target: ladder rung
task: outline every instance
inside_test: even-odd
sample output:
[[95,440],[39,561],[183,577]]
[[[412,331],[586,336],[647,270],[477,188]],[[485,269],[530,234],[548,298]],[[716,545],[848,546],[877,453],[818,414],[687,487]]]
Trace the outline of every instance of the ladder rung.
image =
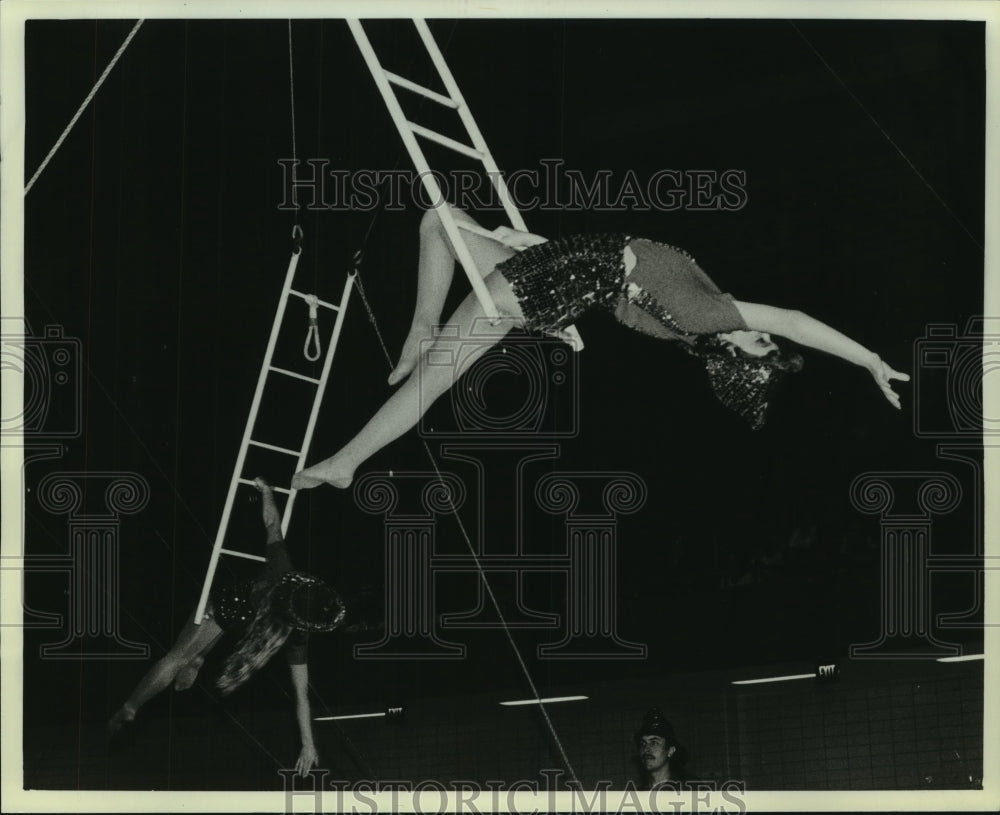
[[297,456],[301,455],[301,451],[293,450],[250,439],[247,443],[255,446],[290,455]]
[[269,370],[284,374],[296,378],[315,384],[320,384],[320,380],[312,377],[307,376],[285,369],[277,367],[272,365],[273,366],[269,366]]
[[407,120],[406,124],[410,129],[413,132],[452,150],[481,161],[485,160],[485,154],[481,151],[475,149],[455,140]]
[[[273,491],[285,494],[290,494],[291,490],[282,487],[272,486]],[[239,483],[248,485],[252,486],[256,486],[256,482],[252,480],[243,478],[239,478],[238,481]]]
[[223,548],[220,549],[220,553],[243,558],[257,561],[266,562],[266,558],[261,556],[260,556]]
[[[317,305],[336,311],[340,310],[339,306],[321,300],[317,300]],[[289,290],[289,294],[299,297],[305,300],[308,296],[307,294],[294,290]]]
[[456,220],[456,226],[462,229],[487,238],[500,242],[500,239],[495,232],[484,228],[477,224]]
[[436,92],[418,84],[390,71],[383,69],[383,72],[387,79],[391,82],[419,94],[450,108],[455,109],[459,108],[459,103],[450,97]]

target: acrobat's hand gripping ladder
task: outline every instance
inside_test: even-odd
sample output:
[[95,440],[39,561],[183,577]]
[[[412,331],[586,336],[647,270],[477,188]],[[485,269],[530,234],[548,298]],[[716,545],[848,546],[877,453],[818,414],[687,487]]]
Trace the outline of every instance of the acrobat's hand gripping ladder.
[[[419,135],[448,149],[482,162],[513,228],[527,232],[524,220],[512,201],[508,189],[459,89],[425,21],[415,17],[414,23],[421,40],[433,62],[447,92],[445,96],[383,68],[359,20],[347,19],[348,24],[422,181],[431,201],[444,202],[441,189],[416,138]],[[393,85],[407,89],[446,107],[456,110],[472,143],[472,147],[407,120],[397,98]],[[475,293],[488,317],[493,321],[499,320],[497,309],[461,235],[459,227],[496,239],[490,232],[455,221],[448,207],[441,206],[439,212],[442,222]],[[582,340],[574,327],[570,325],[562,334],[577,351],[583,348]]]
[[[349,273],[338,305],[316,299],[317,305],[336,313],[333,331],[328,344],[320,377],[316,378],[272,365],[273,357],[289,299],[295,297],[309,302],[312,297],[293,288],[294,277],[301,251],[297,245],[291,257],[249,414],[229,488],[203,588],[195,616],[195,622],[200,623],[203,617],[219,560],[222,554],[264,562],[264,557],[223,547],[235,496],[240,485],[253,485],[254,481],[244,476],[243,470],[249,446],[253,446],[297,457],[296,471],[304,467],[339,338],[346,309],[356,276],[356,270]],[[281,447],[253,438],[257,416],[266,385],[277,386],[280,379],[291,378],[312,383],[316,389],[301,449],[295,450]],[[274,490],[288,495],[281,521],[282,536],[287,532],[297,491],[274,486]],[[302,236],[297,226],[295,235]]]

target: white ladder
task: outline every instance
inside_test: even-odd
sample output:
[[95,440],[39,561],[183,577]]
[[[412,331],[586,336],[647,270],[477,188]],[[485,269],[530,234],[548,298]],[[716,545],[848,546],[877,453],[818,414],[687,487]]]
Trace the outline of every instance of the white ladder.
[[[356,269],[348,273],[339,304],[316,300],[317,306],[333,311],[336,315],[333,331],[328,343],[321,373],[319,379],[273,365],[273,359],[287,304],[292,297],[308,301],[311,296],[293,288],[294,277],[301,251],[297,246],[290,259],[267,347],[233,473],[194,620],[198,625],[203,618],[220,557],[224,555],[265,562],[265,557],[223,547],[236,494],[241,485],[253,486],[255,482],[245,476],[243,470],[249,447],[258,447],[297,458],[296,472],[304,467],[339,338],[347,305],[357,274]],[[253,437],[257,416],[266,386],[274,376],[282,378],[292,378],[313,384],[316,390],[301,449],[295,450],[271,444]],[[283,537],[287,534],[297,490],[275,487],[273,489],[288,496],[282,516],[281,527]],[[297,226],[293,236],[302,236]]]
[[[442,191],[417,140],[418,135],[453,151],[480,161],[495,189],[512,227],[521,231],[528,231],[520,212],[514,204],[494,159],[425,21],[420,18],[413,18],[416,29],[447,91],[446,96],[387,70],[382,66],[358,18],[346,20],[428,194],[431,202],[444,202]],[[397,98],[393,85],[407,89],[458,113],[472,144],[467,145],[408,120]],[[447,206],[441,206],[438,210],[447,234],[453,245],[475,293],[488,317],[495,322],[500,318],[496,307],[461,235],[460,227],[492,237],[489,233],[456,222]],[[580,350],[583,344],[574,326],[568,326],[565,331],[575,349]]]

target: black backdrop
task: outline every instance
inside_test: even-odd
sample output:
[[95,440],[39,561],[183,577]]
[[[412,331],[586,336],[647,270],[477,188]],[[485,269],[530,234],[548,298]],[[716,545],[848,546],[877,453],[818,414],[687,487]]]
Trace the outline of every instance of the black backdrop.
[[[902,370],[912,370],[915,344],[930,323],[964,323],[983,309],[984,27],[978,23],[881,21],[439,20],[430,25],[502,170],[537,169],[549,158],[590,178],[605,169],[616,184],[631,170],[642,180],[661,168],[745,171],[746,204],[736,211],[551,208],[525,212],[530,229],[548,236],[591,230],[622,230],[682,245],[737,298],[801,309],[847,332]],[[293,214],[279,208],[285,194],[280,160],[292,156],[286,21],[148,21],[26,199],[25,310],[34,332],[54,324],[82,342],[82,435],[68,442],[62,458],[29,467],[28,487],[55,470],[130,471],[149,480],[151,503],[120,526],[122,635],[162,653],[197,598],[289,253]],[[967,480],[968,471],[936,460],[933,442],[914,434],[915,388],[902,384],[903,412],[889,408],[864,371],[807,351],[805,371],[786,383],[765,430],[753,435],[716,403],[690,360],[599,315],[579,321],[588,348],[579,358],[580,434],[561,441],[560,469],[632,471],[646,480],[646,507],[618,524],[619,634],[650,647],[646,662],[538,662],[532,647],[552,634],[517,633],[539,686],[571,686],[574,681],[797,660],[807,665],[878,635],[878,522],[852,509],[847,488],[865,470],[948,469]],[[293,22],[296,154],[346,170],[408,168],[410,163],[343,20]],[[363,280],[390,351],[400,348],[414,298],[418,206],[408,199],[399,210],[303,210],[302,272],[323,291],[337,293],[353,252],[364,246]],[[332,637],[313,648],[314,681],[330,705],[360,705],[481,688],[527,690],[500,631],[463,632],[466,660],[391,664],[351,660],[351,645],[374,634]],[[26,27],[27,179],[130,29],[130,21],[35,21]],[[352,494],[326,488],[300,496],[291,534],[293,559],[350,592],[383,581],[382,521],[357,509]],[[39,661],[37,648],[54,635],[39,631],[26,636],[26,721],[102,719],[138,677],[145,663]],[[359,302],[352,303],[313,450],[331,453],[384,399],[387,367]],[[370,25],[394,70],[431,82],[408,22]],[[66,552],[66,518],[45,512],[28,494],[28,554]],[[428,469],[424,449],[413,432],[371,460],[364,471]],[[938,551],[963,551],[976,525],[968,504],[934,527]],[[66,611],[65,578],[28,574],[28,603],[38,610]],[[971,605],[970,577],[936,577],[935,609],[955,612]],[[562,588],[555,577],[528,583],[529,600],[538,608],[558,612]],[[441,590],[439,611],[467,608],[472,582]],[[524,532],[541,551],[562,541],[549,519]],[[489,524],[501,524],[511,508],[500,491],[483,508]],[[459,530],[442,520],[439,545],[461,552]],[[252,522],[259,505],[241,495],[236,508]]]

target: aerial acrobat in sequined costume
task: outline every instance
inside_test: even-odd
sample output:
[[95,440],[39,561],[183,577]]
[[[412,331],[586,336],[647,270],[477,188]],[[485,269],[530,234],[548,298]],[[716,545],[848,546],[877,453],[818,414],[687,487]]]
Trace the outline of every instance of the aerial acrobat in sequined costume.
[[307,645],[310,632],[330,632],[341,626],[346,614],[345,606],[336,591],[314,576],[293,570],[283,539],[280,516],[274,500],[272,487],[260,477],[255,482],[262,499],[262,517],[267,533],[266,563],[253,580],[222,586],[214,591],[202,622],[195,624],[193,613],[169,651],[151,667],[107,724],[108,736],[118,737],[132,724],[139,709],[152,698],[172,684],[176,690],[186,690],[193,685],[208,653],[215,647],[225,631],[239,637],[215,684],[223,694],[231,693],[245,682],[284,646],[295,694],[295,711],[301,739],[301,751],[296,763],[296,770],[304,776],[318,763],[318,757],[313,738],[308,690]]
[[[772,334],[836,356],[866,369],[891,405],[901,407],[890,381],[910,379],[881,360],[878,355],[827,325],[799,311],[739,301],[721,292],[689,255],[669,245],[624,234],[572,236],[553,241],[505,227],[494,230],[494,239],[466,233],[466,243],[502,318],[499,324],[491,326],[478,299],[470,293],[448,320],[449,338],[426,343],[438,321],[452,278],[456,256],[436,210],[427,210],[421,223],[417,302],[412,325],[399,361],[389,378],[390,384],[403,383],[356,436],[332,456],[294,475],[292,486],[298,490],[327,483],[342,489],[350,485],[357,466],[414,426],[431,403],[451,387],[462,372],[514,327],[566,337],[564,329],[585,313],[597,309],[607,310],[628,327],[671,341],[703,360],[713,389],[721,401],[757,428],[764,424],[770,389],[783,374],[801,368],[801,356],[782,352],[771,339]],[[426,364],[437,345],[455,347],[455,339],[463,340],[463,357],[453,366]],[[455,220],[476,224],[466,212],[452,207]]]

